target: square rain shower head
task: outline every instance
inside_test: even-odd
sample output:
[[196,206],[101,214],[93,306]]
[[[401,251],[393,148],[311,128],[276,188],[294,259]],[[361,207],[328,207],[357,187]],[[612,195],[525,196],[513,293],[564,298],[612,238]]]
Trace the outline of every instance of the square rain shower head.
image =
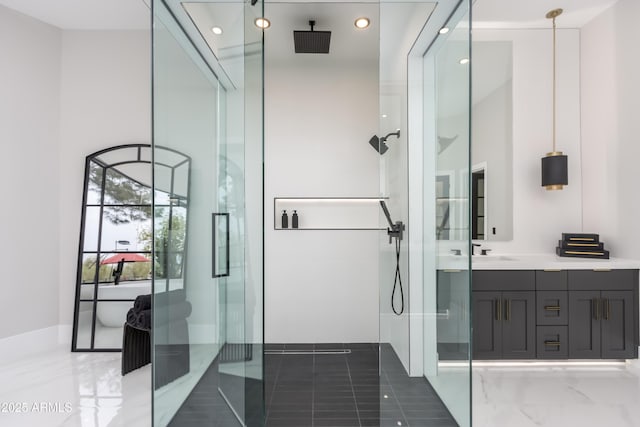
[[327,54],[329,53],[330,47],[331,31],[302,31],[294,30],[294,37],[295,53]]

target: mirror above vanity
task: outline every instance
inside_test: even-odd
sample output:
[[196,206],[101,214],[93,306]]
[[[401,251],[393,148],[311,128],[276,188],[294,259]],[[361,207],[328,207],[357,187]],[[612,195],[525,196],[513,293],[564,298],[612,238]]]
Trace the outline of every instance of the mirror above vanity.
[[507,241],[513,239],[513,135],[512,78],[513,72],[512,43],[508,41],[488,41],[473,41],[472,96],[471,163],[472,171],[471,191],[472,217],[471,216],[472,240]]

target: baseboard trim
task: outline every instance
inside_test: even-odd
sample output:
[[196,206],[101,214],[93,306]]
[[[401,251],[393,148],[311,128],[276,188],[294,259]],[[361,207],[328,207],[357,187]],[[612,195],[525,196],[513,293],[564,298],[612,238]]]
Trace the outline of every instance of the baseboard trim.
[[71,325],[55,325],[53,326],[7,337],[0,339],[0,363],[4,363],[19,359],[40,353],[46,352],[59,347],[65,345],[70,349],[72,329]]

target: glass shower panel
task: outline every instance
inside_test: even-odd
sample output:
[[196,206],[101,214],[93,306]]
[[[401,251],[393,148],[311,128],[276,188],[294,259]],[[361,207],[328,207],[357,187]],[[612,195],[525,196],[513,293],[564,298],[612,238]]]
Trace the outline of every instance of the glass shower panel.
[[470,73],[471,62],[469,2],[463,0],[445,25],[450,32],[437,38],[424,56],[425,141],[424,208],[424,281],[423,292],[425,312],[424,323],[424,371],[426,377],[459,425],[471,426],[470,279]]
[[[216,167],[219,100],[220,87],[216,78],[188,49],[160,0],[154,3],[153,59],[154,71],[154,142],[153,146],[154,168],[154,316],[153,320],[154,342],[153,364],[154,378],[154,426],[164,426],[169,424],[213,361],[221,345],[217,332],[218,319],[217,280],[211,276],[211,215],[217,199],[217,178]],[[177,197],[172,188],[176,169],[186,155],[191,162],[188,196]],[[178,204],[182,210],[188,225],[179,235],[173,227]],[[181,239],[184,247],[184,255],[179,268],[170,261]],[[169,148],[185,155],[178,159],[158,147]]]
[[[180,425],[193,417],[193,401],[205,398],[209,403],[202,414],[212,425],[262,426],[264,418],[262,368],[262,32],[253,23],[262,14],[262,4],[239,1],[182,2],[174,0],[155,0],[154,5],[154,95],[155,248],[154,325],[154,426]],[[159,233],[159,222],[173,224],[172,218],[179,218],[183,233]],[[160,145],[188,157],[188,162],[177,162],[167,154],[160,159]],[[223,35],[211,33],[212,25],[225,25]],[[259,213],[258,221],[248,223],[248,211]],[[249,169],[261,172],[248,174]]]

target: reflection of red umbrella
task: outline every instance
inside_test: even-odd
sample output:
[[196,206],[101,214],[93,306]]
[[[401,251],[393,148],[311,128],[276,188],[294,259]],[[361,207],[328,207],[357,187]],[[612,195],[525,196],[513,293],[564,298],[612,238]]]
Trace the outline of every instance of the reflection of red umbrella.
[[111,264],[116,264],[122,261],[127,262],[151,262],[148,258],[136,253],[124,252],[126,253],[121,253],[113,255],[101,261],[100,265]]

